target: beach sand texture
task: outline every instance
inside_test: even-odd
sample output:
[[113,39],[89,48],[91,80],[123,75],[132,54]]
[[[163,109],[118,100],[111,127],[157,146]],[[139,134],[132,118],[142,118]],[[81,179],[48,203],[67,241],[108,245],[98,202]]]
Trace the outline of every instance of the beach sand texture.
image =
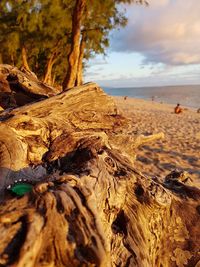
[[130,119],[131,132],[137,135],[141,134],[146,135],[162,132],[165,134],[165,138],[161,140],[155,141],[144,145],[138,148],[137,153],[137,158],[135,164],[137,169],[141,171],[144,174],[153,177],[157,176],[158,178],[163,180],[166,175],[172,170],[176,169],[189,172],[196,183],[200,186],[200,114],[189,108],[180,114],[175,114],[173,105],[158,103],[154,101],[148,101],[140,99],[128,98],[125,101],[123,97],[114,97],[115,100],[118,106]]

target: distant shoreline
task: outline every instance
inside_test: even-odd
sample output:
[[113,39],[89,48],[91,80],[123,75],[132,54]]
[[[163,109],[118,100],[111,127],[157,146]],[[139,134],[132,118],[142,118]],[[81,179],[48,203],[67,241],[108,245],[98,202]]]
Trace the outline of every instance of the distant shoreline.
[[[125,105],[127,100],[128,100],[132,101],[130,102],[139,101],[145,105],[147,104],[148,106],[152,104],[157,104],[155,105],[165,108],[163,109],[171,110],[173,113],[175,105],[175,104],[165,102],[161,102],[156,100],[152,101],[151,99],[147,99],[136,97],[129,97],[128,95],[125,101],[124,98],[126,96],[117,96],[109,95],[114,98],[114,100],[120,101],[120,102],[124,101],[124,105]],[[197,111],[197,107],[182,105],[181,106],[182,108],[196,113]]]
[[150,101],[151,101],[153,96],[155,102],[159,103],[163,103],[175,105],[179,102],[183,107],[196,109],[200,108],[200,84],[198,87],[197,85],[193,86],[192,85],[190,86],[177,86],[149,87],[145,87],[113,88],[103,87],[104,91],[108,94],[112,96],[119,96],[123,97],[125,96],[138,99],[144,99]]

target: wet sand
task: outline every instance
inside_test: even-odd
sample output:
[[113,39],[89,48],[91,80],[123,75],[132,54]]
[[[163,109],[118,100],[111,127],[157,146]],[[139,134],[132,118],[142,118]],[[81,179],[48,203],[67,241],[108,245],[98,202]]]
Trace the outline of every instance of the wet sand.
[[140,171],[146,175],[153,177],[157,176],[158,178],[163,179],[172,170],[176,169],[190,173],[192,178],[200,185],[200,114],[191,108],[188,108],[180,114],[175,114],[173,105],[158,103],[154,101],[148,101],[140,99],[128,98],[125,101],[123,97],[114,97],[115,100],[118,106],[130,119],[131,129],[132,133],[137,135],[141,134],[146,135],[162,132],[165,134],[165,138],[161,140],[155,141],[140,147],[137,152],[136,166]]

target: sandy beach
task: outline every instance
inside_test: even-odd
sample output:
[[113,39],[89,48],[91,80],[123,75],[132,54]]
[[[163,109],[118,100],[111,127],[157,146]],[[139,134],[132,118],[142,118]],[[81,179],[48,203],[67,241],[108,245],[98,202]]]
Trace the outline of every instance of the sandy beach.
[[147,135],[162,132],[166,135],[163,140],[155,141],[140,147],[137,152],[136,167],[143,173],[152,177],[156,176],[161,179],[162,179],[171,171],[175,169],[186,171],[191,174],[191,176],[198,185],[200,185],[200,114],[191,108],[182,107],[186,109],[182,113],[177,115],[173,111],[175,106],[171,105],[158,103],[154,101],[148,101],[140,99],[128,98],[125,101],[123,97],[114,97],[115,100],[118,106],[131,120],[131,130],[133,134],[140,134]]

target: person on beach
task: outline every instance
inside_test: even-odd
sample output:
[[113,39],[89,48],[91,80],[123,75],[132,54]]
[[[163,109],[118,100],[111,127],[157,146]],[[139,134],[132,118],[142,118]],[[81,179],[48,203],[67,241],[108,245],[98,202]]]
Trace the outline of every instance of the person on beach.
[[183,110],[182,109],[180,106],[179,102],[174,109],[175,114],[179,114],[182,113]]

